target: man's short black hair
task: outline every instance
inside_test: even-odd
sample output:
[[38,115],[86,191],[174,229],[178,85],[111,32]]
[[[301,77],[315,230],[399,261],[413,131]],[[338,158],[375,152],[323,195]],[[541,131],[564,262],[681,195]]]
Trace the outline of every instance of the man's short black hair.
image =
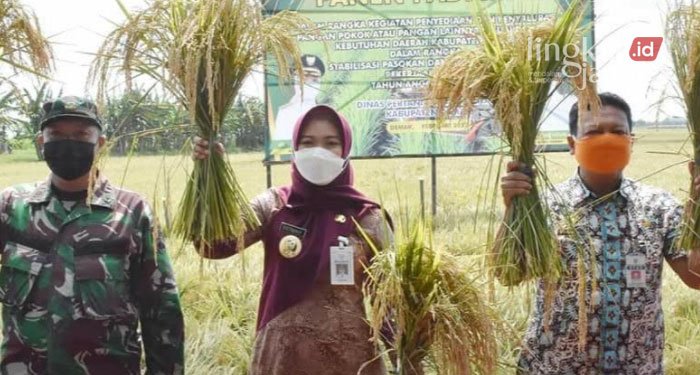
[[[629,130],[631,131],[633,125],[631,111],[629,104],[624,99],[618,95],[610,92],[605,92],[598,95],[603,106],[609,106],[614,107],[624,112],[628,122]],[[570,134],[574,136],[578,136],[578,103],[574,103],[569,114],[569,126]]]

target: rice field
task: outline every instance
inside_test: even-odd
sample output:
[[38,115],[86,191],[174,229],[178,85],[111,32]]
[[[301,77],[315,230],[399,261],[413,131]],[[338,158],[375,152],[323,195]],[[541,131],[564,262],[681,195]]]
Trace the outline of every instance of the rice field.
[[[219,261],[201,262],[190,246],[172,239],[168,241],[185,310],[187,343],[186,349],[188,374],[245,374],[252,346],[257,305],[262,277],[262,248],[259,243],[245,251],[245,256]],[[485,189],[484,178],[488,178],[489,165],[494,165],[491,174],[495,180],[498,157],[439,158],[437,164],[438,209],[435,219],[435,242],[447,246],[476,278],[484,275],[483,248],[492,213],[481,204],[493,196],[493,192]],[[142,193],[157,207],[161,223],[166,224],[165,203],[169,201],[171,213],[184,190],[191,163],[186,156],[145,156],[129,158],[115,157],[108,160],[104,172],[114,183]],[[666,361],[667,375],[698,374],[700,360],[700,293],[686,288],[667,266],[664,278],[664,308],[666,316]],[[639,134],[627,176],[669,190],[680,199],[687,196],[688,172],[684,161],[688,157],[678,154],[688,136],[685,130],[645,130]],[[419,179],[426,180],[426,197],[430,198],[430,159],[394,159],[390,160],[366,160],[354,162],[357,186],[372,197],[382,197],[388,210],[398,212],[398,194],[416,208],[420,206]],[[495,291],[495,307],[509,328],[498,340],[500,348],[499,373],[512,374],[519,343],[529,317],[531,288],[526,285],[509,290],[498,286]],[[20,150],[11,155],[0,155],[0,188],[18,183],[38,180],[46,177],[48,170],[45,164],[33,160],[32,150]],[[246,194],[250,197],[266,189],[266,176],[261,153],[228,155]],[[546,154],[547,173],[554,182],[563,181],[575,172],[576,161],[568,153]],[[274,186],[289,183],[289,165],[280,165],[272,168]]]

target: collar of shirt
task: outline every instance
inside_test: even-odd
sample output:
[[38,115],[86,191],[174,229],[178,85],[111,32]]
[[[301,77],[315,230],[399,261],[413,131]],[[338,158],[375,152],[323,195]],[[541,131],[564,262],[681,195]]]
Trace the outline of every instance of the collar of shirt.
[[[113,209],[116,201],[114,188],[105,177],[100,176],[95,183],[95,187],[90,204],[92,206],[97,206],[110,209]],[[38,184],[28,200],[29,203],[36,204],[47,204],[55,194],[51,188],[51,181],[50,176],[45,180]]]
[[[588,197],[597,198],[587,187],[580,176],[580,172],[577,168],[577,170],[573,177],[569,180],[568,189],[569,195],[572,200],[571,202],[574,207],[581,205]],[[636,189],[634,181],[623,176],[620,187],[617,191],[624,198],[628,201],[634,202]]]

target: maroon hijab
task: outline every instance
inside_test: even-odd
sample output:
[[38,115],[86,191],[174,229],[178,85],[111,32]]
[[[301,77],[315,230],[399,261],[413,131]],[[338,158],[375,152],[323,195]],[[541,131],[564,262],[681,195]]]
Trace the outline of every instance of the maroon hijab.
[[[347,237],[356,232],[352,217],[359,221],[371,208],[378,208],[379,206],[353,187],[353,169],[348,161],[342,173],[328,185],[318,186],[306,181],[299,172],[295,164],[292,165],[292,185],[277,189],[285,205],[270,219],[263,232],[263,241],[265,249],[264,281],[258,315],[258,332],[271,320],[288,308],[293,306],[303,300],[316,283],[330,282],[329,247],[338,245],[338,236]],[[294,150],[298,149],[303,127],[315,116],[324,115],[330,111],[335,118],[342,137],[343,148],[342,157],[347,159],[350,153],[352,142],[351,127],[345,118],[332,108],[320,105],[311,109],[298,119],[294,129],[292,142]],[[302,229],[306,232],[301,238],[302,249],[299,255],[291,259],[284,258],[279,251],[280,240],[288,234],[283,228],[290,225]],[[346,220],[335,220],[342,214]]]

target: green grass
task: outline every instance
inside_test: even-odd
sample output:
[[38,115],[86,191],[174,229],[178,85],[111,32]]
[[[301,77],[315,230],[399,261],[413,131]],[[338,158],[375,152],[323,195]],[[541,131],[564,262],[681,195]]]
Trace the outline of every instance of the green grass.
[[[192,249],[171,241],[169,245],[174,259],[176,274],[185,309],[187,329],[187,365],[189,374],[245,374],[251,350],[258,299],[262,277],[262,248],[259,243],[246,251],[247,257],[205,263],[201,269],[199,259]],[[435,242],[447,245],[476,276],[483,273],[482,254],[490,213],[476,208],[489,195],[479,186],[491,157],[438,158],[437,168],[438,206],[436,221]],[[668,374],[696,374],[700,364],[700,302],[697,291],[689,290],[666,266],[663,292],[666,317],[666,364]],[[627,176],[639,179],[661,170],[643,182],[668,190],[681,200],[686,196],[689,175],[685,164],[668,167],[686,160],[685,156],[667,154],[678,151],[688,135],[685,131],[640,131]],[[355,161],[357,187],[377,199],[381,195],[388,209],[397,213],[396,184],[403,199],[419,205],[419,178],[426,179],[426,197],[430,198],[430,159],[395,159]],[[156,177],[164,162],[171,177],[171,202],[177,202],[183,190],[191,162],[180,156],[145,156],[132,159],[124,180],[124,187],[144,193],[152,202],[157,201],[161,213],[163,193],[162,180],[156,185]],[[510,375],[518,346],[527,323],[531,299],[531,287],[520,287],[510,291],[499,287],[496,291],[496,307],[511,329],[509,334],[500,336],[502,373]],[[49,173],[45,164],[33,161],[33,150],[20,150],[9,156],[0,156],[0,188],[14,184],[42,179]],[[263,154],[240,154],[229,156],[245,193],[250,197],[265,190],[265,169],[262,164]],[[568,153],[547,154],[547,173],[554,182],[562,181],[573,174],[577,162]],[[128,158],[116,157],[108,160],[105,173],[116,183],[120,183]],[[273,166],[273,185],[289,184],[289,165]],[[246,262],[245,273],[241,264],[243,258]]]

